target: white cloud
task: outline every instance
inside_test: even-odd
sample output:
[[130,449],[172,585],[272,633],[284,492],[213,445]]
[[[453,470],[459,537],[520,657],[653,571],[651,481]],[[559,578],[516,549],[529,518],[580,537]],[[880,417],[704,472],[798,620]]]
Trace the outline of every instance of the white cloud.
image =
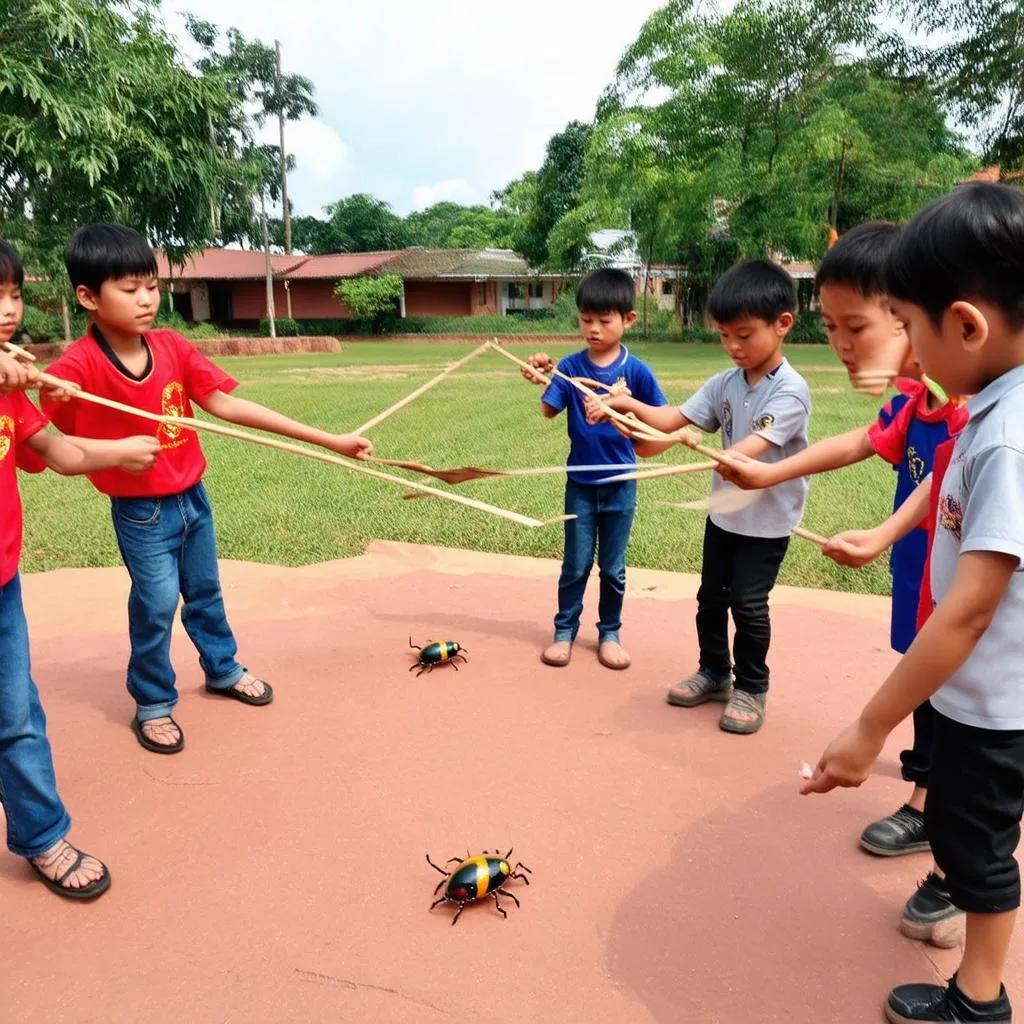
[[472,203],[474,194],[468,183],[462,178],[439,182],[433,185],[420,185],[415,188],[413,194],[413,209],[421,211],[441,201],[451,201],[466,204]]
[[[286,124],[286,149],[295,158],[296,166],[288,177],[289,197],[293,208],[300,213],[319,214],[324,206],[347,193],[349,180],[350,150],[335,130],[319,118],[307,119]],[[272,121],[264,125],[260,135],[262,142],[279,144],[278,122]]]
[[426,5],[420,0],[376,0],[367,4],[325,4],[320,0],[291,0],[285,5],[267,0],[182,0],[193,14],[270,43],[281,40],[284,70],[300,72],[314,81],[321,122],[349,147],[350,159],[332,164],[329,153],[314,173],[316,142],[312,159],[297,151],[302,123],[289,126],[289,149],[295,144],[300,166],[290,182],[298,210],[315,214],[323,204],[355,191],[367,191],[390,202],[400,214],[421,200],[423,187],[439,192],[461,182],[456,198],[462,202],[486,202],[490,192],[541,163],[547,139],[572,119],[591,120],[601,90],[612,81],[619,56],[633,41],[647,16],[666,0],[589,0],[519,0],[512,6],[461,0]]

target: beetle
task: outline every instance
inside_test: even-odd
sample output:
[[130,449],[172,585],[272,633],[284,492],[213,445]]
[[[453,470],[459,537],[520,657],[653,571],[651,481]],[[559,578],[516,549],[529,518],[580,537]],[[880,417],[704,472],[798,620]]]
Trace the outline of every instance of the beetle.
[[465,657],[467,650],[456,641],[439,641],[430,643],[422,648],[412,643],[410,635],[409,642],[409,647],[420,652],[417,661],[410,667],[409,671],[419,668],[417,677],[425,671],[432,671],[433,667],[445,663],[449,663],[458,671],[455,659],[459,658],[468,663]]
[[[451,923],[453,927],[467,904],[489,897],[493,899],[497,910],[504,917],[508,917],[498,898],[499,894],[511,898],[518,908],[520,904],[518,898],[503,886],[512,879],[520,879],[528,885],[530,881],[527,875],[533,873],[523,863],[517,862],[514,867],[510,866],[511,848],[503,857],[498,850],[493,855],[485,850],[482,854],[473,856],[468,854],[464,860],[453,856],[443,868],[433,863],[427,853],[426,858],[431,867],[445,876],[434,890],[435,897],[444,886],[444,893],[431,904],[430,910],[445,902],[457,904],[459,908]],[[453,863],[458,865],[450,874],[446,868]]]

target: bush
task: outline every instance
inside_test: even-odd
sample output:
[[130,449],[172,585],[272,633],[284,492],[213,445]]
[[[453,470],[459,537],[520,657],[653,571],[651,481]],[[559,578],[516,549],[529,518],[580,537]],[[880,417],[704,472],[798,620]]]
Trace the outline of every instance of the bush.
[[[276,336],[280,337],[291,336],[298,336],[302,333],[298,322],[294,319],[286,317],[276,317],[274,321]],[[265,317],[260,319],[259,332],[260,336],[266,337],[270,337],[270,322],[269,318]]]
[[63,320],[59,314],[46,313],[33,306],[25,304],[21,327],[23,334],[27,334],[31,342],[38,343],[62,342],[64,338]]
[[705,344],[718,344],[720,340],[718,333],[705,327],[695,326],[685,326],[682,331],[682,339],[684,342]]
[[817,311],[803,311],[798,316],[796,322],[787,339],[790,343],[807,344],[828,344],[828,339],[824,327],[821,313]]

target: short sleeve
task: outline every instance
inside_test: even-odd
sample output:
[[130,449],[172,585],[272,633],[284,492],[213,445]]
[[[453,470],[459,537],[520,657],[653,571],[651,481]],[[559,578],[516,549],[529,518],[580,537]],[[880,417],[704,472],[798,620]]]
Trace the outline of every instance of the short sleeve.
[[46,467],[45,461],[25,443],[46,427],[47,419],[25,395],[19,393],[14,396],[15,428],[15,457],[17,467],[25,472],[34,473],[42,472]]
[[174,336],[181,358],[184,378],[183,382],[188,398],[201,403],[217,390],[229,392],[238,387],[238,382],[204,355],[186,339],[180,336]]
[[638,361],[635,370],[635,388],[633,392],[633,397],[650,406],[660,407],[668,405],[668,401],[661,388],[653,372],[646,364]]
[[709,433],[716,431],[721,425],[719,414],[720,408],[719,396],[721,376],[715,376],[708,381],[680,407],[680,411],[683,416],[702,430]]
[[809,415],[809,404],[804,396],[794,391],[785,391],[773,396],[752,427],[751,433],[764,438],[777,447],[782,447],[794,438],[806,432]]
[[[558,411],[564,410],[568,404],[570,385],[563,378],[552,376],[550,384],[544,392],[541,399],[544,404]],[[572,370],[563,359],[557,366],[560,371],[571,376]]]
[[1024,452],[1007,446],[994,446],[982,450],[963,467],[967,494],[961,528],[961,552],[982,551],[1003,553],[1024,561],[1024,516],[1021,512],[1021,497],[1024,493]]
[[876,454],[892,465],[897,466],[901,464],[906,454],[907,435],[914,405],[904,395],[898,395],[881,409],[875,423],[868,430],[869,443]]
[[[76,411],[76,404],[75,400],[61,401],[45,397],[45,392],[40,392],[42,411],[62,434],[75,435]],[[49,375],[86,387],[85,374],[75,351],[68,351],[46,369]]]

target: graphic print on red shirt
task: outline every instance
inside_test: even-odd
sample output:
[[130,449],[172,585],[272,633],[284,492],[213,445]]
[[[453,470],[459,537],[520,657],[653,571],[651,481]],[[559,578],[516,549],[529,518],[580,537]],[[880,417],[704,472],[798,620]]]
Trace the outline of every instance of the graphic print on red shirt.
[[[73,344],[48,370],[50,374],[79,384],[85,391],[152,413],[177,418],[193,416],[192,402],[202,402],[217,390],[231,392],[238,382],[210,361],[183,337],[171,330],[153,330],[143,335],[151,356],[151,367],[142,379],[135,379],[112,359],[90,327],[90,333]],[[60,430],[71,435],[101,439],[116,439],[137,435],[156,436],[162,448],[154,467],[142,474],[131,474],[116,468],[90,474],[89,478],[99,491],[116,498],[163,497],[185,491],[201,479],[207,465],[196,432],[171,425],[164,425],[72,398],[66,403],[43,400],[43,408]]]
[[21,551],[23,530],[22,509],[16,471],[18,465],[34,471],[43,466],[36,455],[27,449],[23,449],[24,442],[46,427],[47,420],[24,394],[16,392],[8,395],[0,395],[0,588],[9,583],[17,573]]

